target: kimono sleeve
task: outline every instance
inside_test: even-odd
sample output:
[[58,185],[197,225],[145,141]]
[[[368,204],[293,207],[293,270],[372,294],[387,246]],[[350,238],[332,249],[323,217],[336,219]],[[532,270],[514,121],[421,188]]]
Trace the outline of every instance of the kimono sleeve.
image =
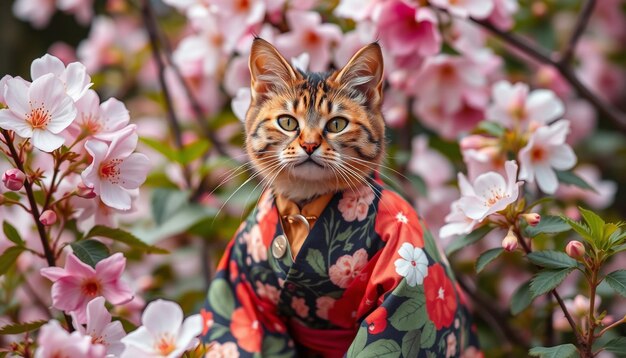
[[469,348],[476,344],[468,314],[444,255],[437,247],[430,234],[424,231],[420,222],[410,205],[396,195],[392,193],[381,199],[376,226],[376,231],[385,243],[374,266],[366,292],[366,301],[376,303],[361,320],[358,332],[347,353],[346,357],[370,357],[375,356],[404,357],[452,357],[459,356],[465,352],[481,354],[476,348]]

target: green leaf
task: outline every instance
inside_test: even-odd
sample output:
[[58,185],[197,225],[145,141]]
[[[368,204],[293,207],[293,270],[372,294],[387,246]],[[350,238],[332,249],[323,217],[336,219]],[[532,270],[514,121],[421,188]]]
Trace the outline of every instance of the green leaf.
[[153,191],[151,201],[151,207],[153,218],[158,225],[162,224],[178,212],[182,208],[188,204],[188,194],[177,189],[166,189],[158,188]]
[[532,348],[529,352],[530,355],[542,358],[573,358],[577,356],[577,351],[576,347],[572,344],[566,344],[552,347],[538,347]]
[[427,229],[427,227],[421,219],[420,224],[423,229],[424,248],[427,254],[431,256],[434,261],[438,262],[442,261],[439,250],[436,244],[436,242],[430,230]]
[[531,281],[530,288],[531,293],[533,299],[537,297],[550,291],[558,286],[571,272],[574,268],[565,268],[558,270],[545,270],[541,271],[535,275]]
[[478,128],[479,130],[491,135],[498,137],[500,137],[504,134],[505,130],[501,125],[495,122],[491,121],[483,121],[479,123]]
[[231,288],[225,279],[215,279],[211,284],[208,294],[208,301],[209,303],[216,313],[226,319],[230,319],[235,307],[233,292]]
[[571,185],[578,187],[582,189],[589,190],[595,193],[597,193],[596,189],[594,188],[582,178],[573,172],[571,171],[560,171],[556,171],[557,178],[559,182]]
[[417,357],[420,350],[421,344],[421,330],[411,330],[405,334],[402,340],[402,357]]
[[9,269],[13,266],[19,256],[26,249],[20,246],[15,246],[7,248],[1,256],[0,254],[0,276],[6,274]]
[[495,228],[487,225],[480,227],[463,237],[458,238],[449,245],[446,250],[446,254],[449,255],[469,245],[476,243],[484,237]]
[[397,358],[401,356],[401,349],[398,343],[393,340],[389,339],[381,339],[376,341],[365,347],[362,351],[357,354],[356,358]]
[[618,270],[608,274],[605,278],[605,280],[616,292],[625,297],[626,297],[626,270]]
[[524,230],[525,236],[533,238],[541,234],[555,234],[568,231],[571,227],[567,222],[560,217],[556,216],[545,216],[547,217],[542,217],[540,222],[534,227],[528,225]]
[[69,245],[73,248],[72,249],[74,254],[83,262],[95,268],[96,264],[100,261],[108,257],[110,253],[107,247],[102,243],[96,240],[90,239],[75,242]]
[[564,216],[560,217],[575,231],[584,239],[588,242],[595,245],[594,241],[593,236],[588,226],[582,223],[580,223],[569,218]]
[[324,258],[320,250],[314,249],[309,249],[306,258],[307,263],[315,270],[315,272],[324,277],[328,276],[328,273],[326,272]]
[[140,141],[161,154],[165,157],[172,162],[179,162],[179,155],[168,143],[164,143],[158,140],[146,137],[140,137]]
[[617,355],[618,356],[625,357],[626,355],[626,337],[618,337],[609,341],[604,345],[604,349],[609,352],[611,352]]
[[155,254],[168,254],[167,250],[155,246],[149,245],[128,232],[121,229],[116,229],[104,226],[98,225],[89,231],[85,238],[96,237],[105,237],[125,244],[132,248],[138,249],[144,252]]
[[180,153],[180,163],[185,165],[190,163],[199,158],[206,153],[210,146],[210,143],[206,140],[199,140],[185,147]]
[[365,346],[367,342],[368,333],[366,327],[361,326],[358,331],[356,336],[349,348],[347,355],[348,358],[352,358],[357,356],[361,352]]
[[533,298],[530,291],[530,281],[526,281],[516,290],[511,299],[511,312],[514,316],[520,313],[529,306],[532,302]]
[[19,233],[8,221],[4,221],[3,224],[3,231],[6,237],[12,242],[19,246],[23,246],[26,244],[20,236]]
[[22,323],[17,323],[6,325],[0,328],[0,335],[10,335],[19,334],[32,331],[37,329],[48,322],[45,320],[40,320],[36,321]]
[[491,262],[501,255],[500,254],[505,250],[502,248],[496,248],[489,250],[482,253],[479,257],[476,262],[476,272],[479,273]]
[[579,207],[579,211],[590,229],[591,235],[592,233],[593,238],[604,238],[604,232],[605,222],[602,218],[592,211]]
[[422,348],[428,348],[432,347],[435,342],[437,334],[437,330],[434,324],[429,320],[426,323],[422,329],[420,340],[421,349]]
[[577,261],[572,258],[563,252],[556,251],[550,250],[540,251],[533,252],[527,255],[527,258],[533,263],[539,266],[551,269],[574,268],[577,266]]
[[263,357],[274,357],[278,354],[285,348],[286,344],[286,339],[283,337],[276,337],[268,335],[263,339],[262,347]]
[[389,319],[390,322],[393,327],[400,331],[408,331],[421,328],[425,324],[427,317],[425,309],[425,297],[422,295],[410,298],[402,303],[398,307],[394,313]]

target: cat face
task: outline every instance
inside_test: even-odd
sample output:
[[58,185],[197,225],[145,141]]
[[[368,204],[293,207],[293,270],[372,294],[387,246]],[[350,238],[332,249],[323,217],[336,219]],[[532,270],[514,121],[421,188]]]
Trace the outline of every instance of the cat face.
[[343,69],[328,73],[304,73],[293,68],[272,45],[261,39],[256,39],[253,44],[250,59],[252,101],[246,117],[246,149],[253,164],[275,191],[290,199],[300,201],[330,192],[337,191],[364,185],[367,178],[377,167],[382,159],[384,151],[384,124],[381,112],[383,63],[379,45],[374,43],[358,51]]

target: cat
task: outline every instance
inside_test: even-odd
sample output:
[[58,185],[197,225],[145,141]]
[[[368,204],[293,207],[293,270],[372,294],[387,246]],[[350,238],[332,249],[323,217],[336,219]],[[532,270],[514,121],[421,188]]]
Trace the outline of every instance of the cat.
[[383,187],[376,172],[385,156],[385,126],[381,108],[383,97],[383,58],[380,46],[374,42],[359,50],[342,69],[325,73],[311,73],[295,68],[267,41],[258,38],[253,41],[249,62],[251,78],[251,103],[245,119],[246,150],[251,161],[269,187],[262,195],[256,208],[242,224],[227,247],[201,313],[204,318],[203,340],[211,347],[206,357],[370,357],[385,353],[392,357],[481,356],[474,327],[463,296],[443,253],[425,230],[411,205],[395,193]]

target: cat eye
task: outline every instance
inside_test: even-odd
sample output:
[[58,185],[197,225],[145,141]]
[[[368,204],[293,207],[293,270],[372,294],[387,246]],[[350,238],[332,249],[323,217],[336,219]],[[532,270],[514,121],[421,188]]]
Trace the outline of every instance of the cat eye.
[[296,119],[294,117],[286,115],[285,115],[278,117],[277,121],[279,126],[283,129],[287,131],[294,131],[298,129],[298,123]]
[[347,127],[348,121],[348,120],[342,117],[333,117],[326,125],[326,130],[331,133],[338,133],[342,131]]

